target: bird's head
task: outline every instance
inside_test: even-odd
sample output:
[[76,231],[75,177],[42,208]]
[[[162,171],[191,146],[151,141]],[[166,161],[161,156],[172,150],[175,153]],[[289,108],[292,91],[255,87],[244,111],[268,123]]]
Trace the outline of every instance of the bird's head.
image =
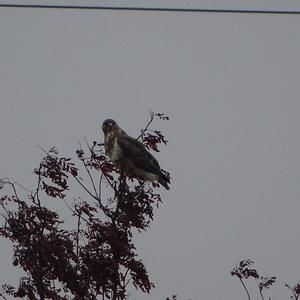
[[112,119],[108,119],[104,121],[102,125],[102,129],[105,135],[106,135],[110,132],[115,130],[119,128],[118,124]]

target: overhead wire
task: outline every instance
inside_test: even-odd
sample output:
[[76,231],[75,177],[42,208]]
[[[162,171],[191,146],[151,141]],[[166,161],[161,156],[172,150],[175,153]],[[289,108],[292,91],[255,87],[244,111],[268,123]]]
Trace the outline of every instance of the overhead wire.
[[54,9],[77,10],[100,10],[123,11],[133,11],[156,12],[162,12],[195,13],[216,13],[239,14],[254,14],[287,15],[300,15],[300,11],[296,10],[282,10],[258,9],[260,10],[252,9],[221,9],[199,8],[195,8],[163,7],[151,7],[129,6],[108,6],[86,5],[62,5],[34,4],[14,4],[0,3],[0,8],[21,8],[44,9]]

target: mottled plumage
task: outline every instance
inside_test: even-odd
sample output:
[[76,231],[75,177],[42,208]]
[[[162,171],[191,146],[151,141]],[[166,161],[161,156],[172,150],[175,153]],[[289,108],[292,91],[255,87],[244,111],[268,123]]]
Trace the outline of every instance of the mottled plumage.
[[158,162],[152,154],[146,149],[142,143],[126,134],[126,132],[121,129],[114,120],[108,119],[103,122],[102,128],[105,137],[104,142],[105,150],[106,154],[112,162],[116,164],[123,169],[126,174],[134,173],[137,176],[152,181],[157,181],[167,189],[168,189],[169,178],[162,172]]

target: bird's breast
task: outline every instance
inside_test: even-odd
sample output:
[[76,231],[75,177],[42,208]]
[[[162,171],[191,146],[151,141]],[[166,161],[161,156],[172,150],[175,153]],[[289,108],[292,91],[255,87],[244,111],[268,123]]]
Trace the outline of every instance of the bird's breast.
[[109,157],[112,162],[116,162],[120,160],[122,155],[122,151],[118,143],[118,141],[117,137],[115,137],[112,142],[112,145],[111,150],[109,154]]

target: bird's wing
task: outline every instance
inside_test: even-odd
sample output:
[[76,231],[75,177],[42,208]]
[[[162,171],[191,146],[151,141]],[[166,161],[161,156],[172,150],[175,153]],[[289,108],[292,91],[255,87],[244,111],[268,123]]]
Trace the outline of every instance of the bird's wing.
[[147,150],[142,143],[131,137],[127,135],[122,135],[118,137],[118,143],[122,151],[123,155],[123,157],[133,162],[135,166],[136,167],[155,174],[159,174],[160,172],[160,167],[158,162],[153,156],[150,152],[147,151]]

